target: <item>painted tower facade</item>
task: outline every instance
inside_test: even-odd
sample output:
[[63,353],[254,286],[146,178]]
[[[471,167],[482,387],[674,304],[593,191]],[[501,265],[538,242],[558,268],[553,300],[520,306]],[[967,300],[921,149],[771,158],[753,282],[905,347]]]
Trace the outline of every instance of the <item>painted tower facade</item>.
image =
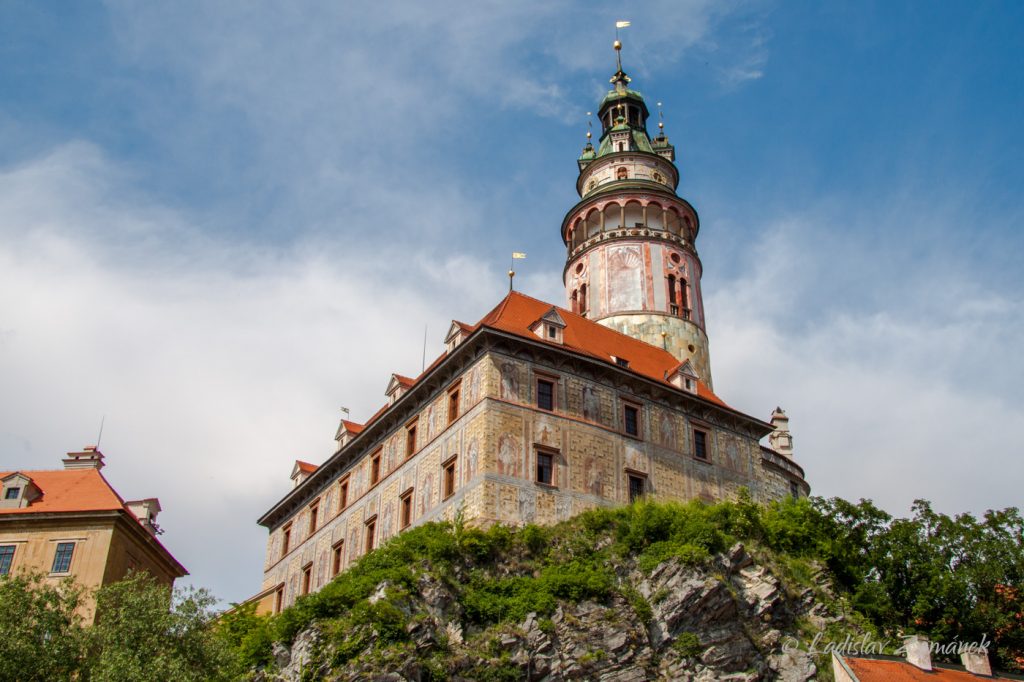
[[[700,222],[695,207],[675,193],[680,179],[673,149],[659,121],[659,134],[652,139],[647,132],[649,111],[641,93],[629,87],[630,77],[623,71],[619,56],[617,71],[611,78],[612,87],[597,109],[602,131],[596,148],[589,139],[579,159],[577,191],[582,199],[567,214],[562,225],[562,236],[567,249],[567,260],[563,275],[569,309],[602,324],[669,352],[682,362],[688,360],[702,381],[713,388],[700,282],[703,269],[695,247]],[[621,44],[616,40],[615,50],[620,56]]]

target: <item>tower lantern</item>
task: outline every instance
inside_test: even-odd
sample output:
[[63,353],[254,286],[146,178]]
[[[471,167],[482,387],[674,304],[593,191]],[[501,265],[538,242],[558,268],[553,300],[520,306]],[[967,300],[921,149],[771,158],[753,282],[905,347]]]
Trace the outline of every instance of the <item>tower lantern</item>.
[[616,40],[617,70],[610,79],[612,87],[597,107],[602,133],[595,147],[589,140],[578,160],[580,171],[576,187],[581,199],[567,214],[562,225],[562,236],[567,249],[567,260],[563,276],[568,302],[573,311],[621,332],[669,351],[682,362],[689,361],[701,380],[712,387],[709,355],[700,283],[702,268],[695,246],[700,222],[695,208],[676,193],[680,175],[675,163],[675,150],[661,126],[653,140],[646,130],[649,112],[643,95],[630,87],[631,80],[622,67],[620,42]]

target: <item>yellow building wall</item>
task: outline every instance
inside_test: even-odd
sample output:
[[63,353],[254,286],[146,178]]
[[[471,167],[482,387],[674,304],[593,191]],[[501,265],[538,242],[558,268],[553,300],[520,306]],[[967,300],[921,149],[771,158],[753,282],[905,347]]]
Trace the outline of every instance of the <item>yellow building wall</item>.
[[[383,439],[380,482],[370,484],[370,456],[365,456],[342,475],[349,480],[348,507],[338,510],[337,480],[321,496],[318,528],[310,536],[308,505],[272,531],[268,539],[263,590],[284,584],[283,606],[291,605],[300,594],[302,569],[312,564],[311,592],[331,580],[332,547],[343,541],[342,570],[366,552],[366,520],[376,517],[375,547],[400,531],[400,495],[413,488],[412,523],[450,519],[461,509],[467,521],[484,526],[496,523],[556,523],[590,508],[628,503],[628,473],[644,475],[647,494],[658,499],[714,501],[733,498],[745,487],[757,500],[767,501],[790,493],[785,477],[763,467],[757,438],[712,421],[714,414],[704,407],[689,414],[682,400],[670,405],[628,393],[624,387],[559,368],[491,352],[483,356],[461,374],[459,417],[449,425],[445,390],[422,406],[417,415],[417,452],[406,460],[405,421]],[[554,412],[536,408],[536,383],[539,376],[556,381]],[[553,486],[535,482],[537,449],[554,454]],[[622,432],[623,401],[640,407],[640,433],[637,438]],[[442,464],[455,456],[457,492],[442,500]],[[706,430],[709,461],[698,460],[693,454],[693,428]],[[282,556],[283,527],[291,522],[290,550]]]

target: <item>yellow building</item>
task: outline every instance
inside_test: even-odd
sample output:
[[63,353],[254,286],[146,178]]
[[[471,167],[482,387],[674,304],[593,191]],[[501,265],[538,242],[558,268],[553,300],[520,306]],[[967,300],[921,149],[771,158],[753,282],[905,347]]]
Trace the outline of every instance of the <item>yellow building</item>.
[[[161,532],[155,522],[161,506],[156,498],[124,501],[102,475],[103,455],[94,448],[86,448],[82,452],[68,453],[62,470],[0,472],[0,576],[16,571],[36,571],[55,582],[70,576],[90,591],[121,579],[131,570],[146,570],[159,581],[170,586],[178,578],[189,574],[156,537]],[[91,623],[94,615],[91,600],[81,609],[85,622]]]
[[262,612],[277,611],[324,584],[356,558],[413,524],[452,518],[460,510],[471,523],[555,523],[592,507],[626,504],[642,495],[667,500],[720,500],[734,498],[744,487],[760,502],[810,493],[803,470],[794,460],[787,415],[778,407],[767,421],[739,412],[714,393],[701,285],[702,267],[695,244],[701,223],[693,206],[675,192],[680,181],[673,147],[662,130],[653,140],[646,131],[647,107],[620,65],[597,111],[603,131],[596,147],[589,139],[577,162],[579,202],[567,212],[560,233],[566,252],[564,309],[513,291],[475,325],[453,321],[446,339],[446,352],[415,380],[393,373],[386,391],[388,403],[362,425],[343,420],[336,435],[337,450],[318,465],[297,461],[292,471],[293,489],[258,520],[269,531],[262,590],[255,598]]

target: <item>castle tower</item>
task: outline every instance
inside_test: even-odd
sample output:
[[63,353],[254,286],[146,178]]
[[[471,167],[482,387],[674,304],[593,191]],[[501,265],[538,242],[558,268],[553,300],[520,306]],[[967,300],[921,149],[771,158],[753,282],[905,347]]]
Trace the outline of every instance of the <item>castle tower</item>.
[[712,382],[700,283],[702,268],[694,243],[699,230],[699,218],[693,206],[675,193],[679,180],[674,151],[659,121],[659,134],[652,139],[647,132],[648,108],[641,93],[629,88],[630,78],[621,67],[621,43],[615,41],[618,69],[611,79],[613,86],[598,107],[601,132],[596,149],[589,139],[578,161],[580,172],[576,187],[581,199],[567,214],[562,225],[562,236],[568,252],[563,277],[569,308],[595,321],[653,345],[667,349],[682,362],[689,360],[695,372],[710,387]]

